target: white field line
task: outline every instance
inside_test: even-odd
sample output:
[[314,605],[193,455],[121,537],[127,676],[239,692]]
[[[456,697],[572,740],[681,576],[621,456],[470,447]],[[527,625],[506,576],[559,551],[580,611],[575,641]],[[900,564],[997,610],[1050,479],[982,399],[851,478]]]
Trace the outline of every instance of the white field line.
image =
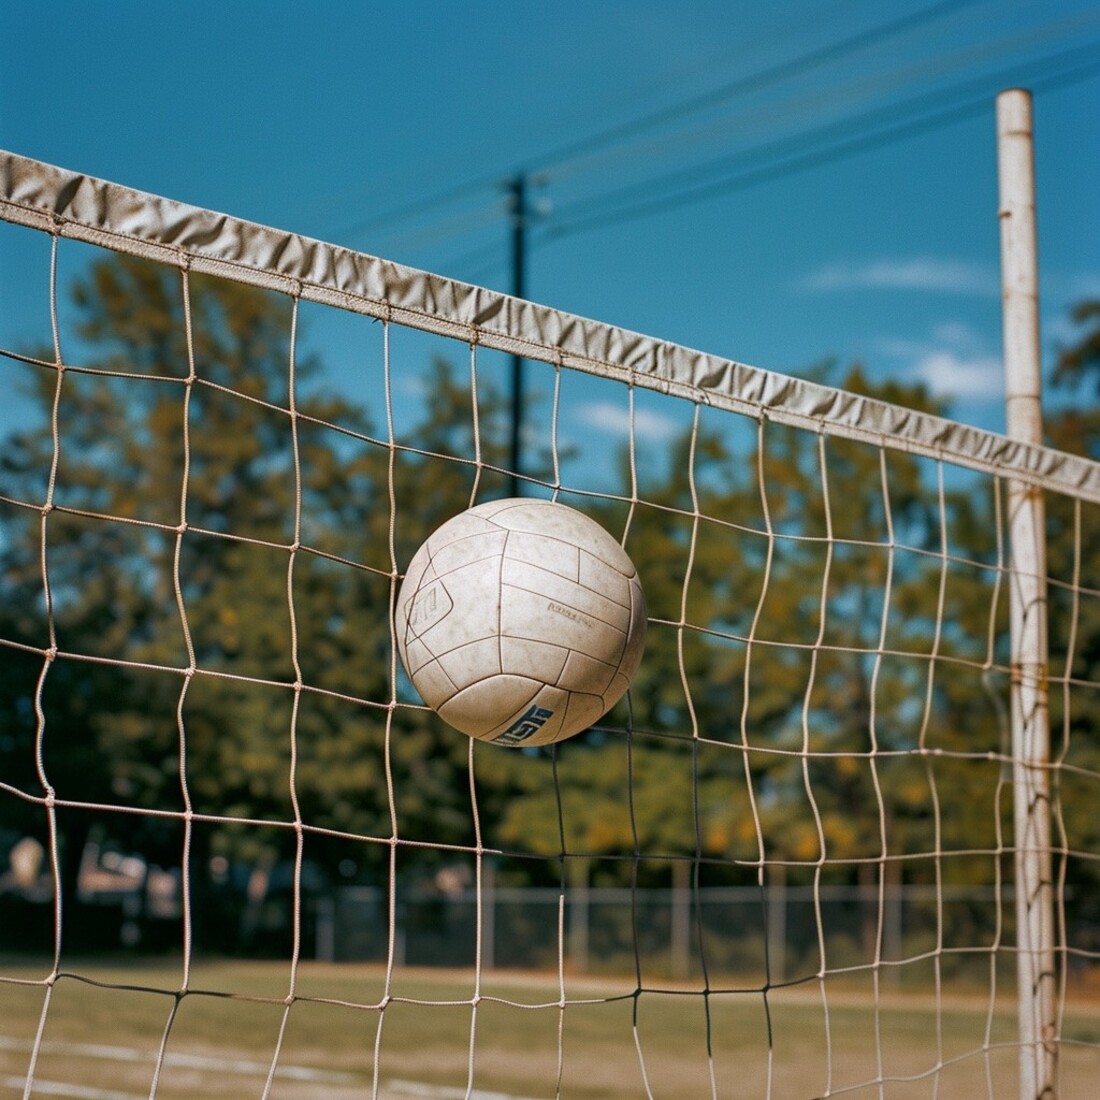
[[[465,1089],[434,1086],[422,1083],[394,1079],[384,1085],[384,1096],[400,1096],[421,1097],[427,1100],[534,1100],[505,1093],[476,1090],[468,1093]],[[36,1077],[34,1083],[34,1095],[62,1097],[68,1100],[149,1100],[146,1093],[139,1094],[81,1086],[70,1083],[44,1080]],[[25,1091],[26,1081],[25,1077],[1,1077],[0,1087],[20,1092]]]
[[476,1089],[469,1091],[463,1088],[430,1085],[422,1083],[396,1079],[387,1081],[385,1087],[389,1092],[403,1096],[423,1097],[427,1100],[535,1100],[535,1098],[516,1096],[509,1093]]
[[[94,1059],[129,1062],[154,1062],[155,1055],[146,1050],[99,1044],[73,1044],[44,1042],[40,1048],[42,1054],[65,1055]],[[270,1069],[270,1063],[240,1059],[224,1059],[174,1052],[168,1052],[162,1062],[167,1066],[218,1071],[237,1074],[266,1076]],[[302,1081],[335,1084],[356,1084],[361,1080],[356,1075],[292,1065],[279,1065],[275,1077]],[[33,1044],[29,1041],[0,1036],[0,1050],[30,1052]]]
[[[535,1100],[507,1093],[475,1089],[474,1091],[393,1078],[383,1084],[384,1095],[422,1098],[426,1100]],[[55,1055],[72,1055],[85,1058],[129,1062],[152,1062],[155,1058],[147,1051],[101,1044],[67,1044],[46,1042],[40,1046],[41,1053]],[[179,1053],[167,1053],[163,1061],[166,1066],[265,1076],[270,1068],[269,1063],[239,1059],[224,1059]],[[70,1100],[148,1100],[147,1095],[88,1087],[70,1083],[44,1080],[36,1077],[34,1081],[35,1095],[64,1097]],[[338,1085],[356,1085],[362,1080],[358,1075],[289,1065],[279,1065],[276,1077],[308,1082]],[[33,1046],[31,1042],[0,1035],[0,1050],[30,1052]],[[27,1083],[25,1077],[0,1076],[0,1087],[23,1092]]]
[[[138,1094],[87,1087],[66,1083],[43,1080],[36,1077],[34,1083],[34,1096],[53,1096],[69,1098],[73,1100],[148,1100],[148,1094]],[[13,1090],[22,1094],[26,1086],[26,1079],[22,1077],[1,1077],[0,1087]]]

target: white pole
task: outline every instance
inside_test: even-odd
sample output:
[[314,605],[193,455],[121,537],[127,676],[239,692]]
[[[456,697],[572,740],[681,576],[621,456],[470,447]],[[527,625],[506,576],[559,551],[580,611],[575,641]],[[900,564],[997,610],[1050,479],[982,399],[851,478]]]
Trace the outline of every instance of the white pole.
[[[1051,830],[1045,508],[1040,490],[1010,481],[1008,491],[1011,551],[1010,616],[1012,656],[1011,696],[1020,1089],[1020,1100],[1053,1100],[1056,1096],[1057,1052]],[[1031,95],[1015,88],[997,97],[997,118],[1007,435],[1033,443],[1042,443],[1041,390],[1034,168]]]

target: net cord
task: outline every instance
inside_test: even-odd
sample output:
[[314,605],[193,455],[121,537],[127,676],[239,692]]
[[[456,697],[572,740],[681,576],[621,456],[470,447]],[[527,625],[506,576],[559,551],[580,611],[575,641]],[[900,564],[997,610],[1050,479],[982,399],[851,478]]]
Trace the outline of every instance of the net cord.
[[[944,985],[949,977],[944,961],[954,951],[988,951],[989,963],[989,998],[985,1016],[985,1035],[979,1054],[984,1060],[988,1096],[994,1097],[993,1053],[1007,1044],[992,1041],[997,984],[996,960],[1004,953],[1005,900],[1001,870],[1002,857],[1012,855],[1013,847],[1035,842],[1018,837],[1005,843],[1001,809],[1012,796],[1012,765],[1017,761],[1006,740],[999,754],[941,750],[932,744],[935,691],[942,689],[944,674],[953,665],[981,670],[989,691],[988,674],[1010,671],[995,659],[996,622],[1002,591],[1021,577],[1009,568],[1005,532],[1012,526],[1013,493],[1021,482],[1033,487],[1055,487],[1074,496],[1072,574],[1068,581],[1054,582],[1069,593],[1068,637],[1061,677],[1050,676],[1051,685],[1060,687],[1064,708],[1061,754],[1049,766],[1051,779],[1079,767],[1068,762],[1071,687],[1077,684],[1072,672],[1077,649],[1081,598],[1097,595],[1097,589],[1082,586],[1082,501],[1092,501],[1091,489],[1069,484],[1079,474],[1090,486],[1100,465],[1058,454],[1056,463],[1045,463],[1055,453],[1030,445],[1021,450],[1002,450],[1015,442],[953,424],[960,437],[981,442],[977,451],[947,454],[928,446],[925,434],[938,421],[866,401],[872,424],[886,412],[913,417],[914,436],[889,439],[875,435],[882,499],[885,542],[860,541],[834,529],[834,507],[840,523],[843,485],[836,472],[830,480],[828,443],[832,438],[866,439],[867,423],[856,428],[840,420],[837,425],[814,419],[800,404],[808,392],[816,395],[822,402],[831,391],[787,380],[802,397],[776,406],[751,405],[757,423],[757,479],[764,531],[723,524],[731,534],[735,530],[763,537],[767,546],[760,591],[746,636],[718,630],[690,621],[689,593],[696,569],[701,524],[723,522],[706,514],[700,505],[699,420],[705,406],[722,405],[743,413],[750,406],[740,399],[629,365],[630,354],[604,362],[551,349],[541,356],[526,350],[527,358],[543,358],[554,370],[554,406],[551,427],[552,487],[556,498],[561,487],[556,427],[562,368],[581,369],[623,380],[629,405],[630,498],[622,540],[625,546],[636,509],[640,505],[634,404],[637,386],[690,398],[694,406],[687,467],[690,507],[662,506],[676,517],[690,522],[676,618],[650,620],[675,631],[679,682],[691,737],[694,849],[672,857],[691,867],[690,903],[694,907],[697,959],[703,971],[703,989],[690,991],[702,995],[710,1096],[717,1097],[717,1072],[714,1057],[710,996],[722,992],[711,987],[702,903],[702,871],[708,857],[703,854],[699,762],[702,747],[726,743],[707,737],[697,715],[685,646],[694,630],[745,645],[739,744],[726,745],[740,751],[755,840],[756,858],[727,861],[755,869],[766,916],[770,891],[766,890],[768,869],[785,874],[785,862],[768,858],[751,758],[774,752],[791,758],[801,768],[803,790],[811,812],[818,853],[799,865],[812,872],[809,899],[814,910],[818,966],[810,981],[817,987],[825,1032],[825,1095],[836,1095],[860,1087],[840,1081],[841,1041],[833,1034],[843,1007],[826,981],[859,970],[869,974],[874,992],[874,1082],[882,1096],[887,1082],[934,1078],[959,1059],[948,1055],[945,1042]],[[298,342],[298,307],[302,299],[328,292],[325,285],[291,276],[262,276],[274,280],[292,298],[286,408],[270,407],[286,415],[291,440],[294,474],[293,534],[288,544],[209,533],[286,551],[286,604],[293,680],[288,683],[198,668],[181,573],[182,543],[188,530],[188,493],[192,458],[189,422],[194,384],[204,384],[195,367],[189,276],[194,271],[221,264],[220,274],[235,272],[234,279],[253,271],[246,262],[228,261],[205,255],[206,244],[192,240],[187,247],[148,242],[138,231],[106,230],[50,214],[48,232],[51,234],[50,294],[54,362],[35,365],[56,370],[52,413],[52,453],[45,498],[41,505],[11,502],[41,512],[39,562],[48,639],[46,649],[16,646],[42,656],[34,702],[37,724],[34,750],[41,793],[33,799],[45,808],[54,885],[54,969],[43,985],[43,1005],[29,1064],[25,1097],[35,1088],[38,1057],[47,1045],[42,1041],[62,957],[61,872],[56,811],[78,806],[160,816],[183,824],[182,842],[183,941],[182,980],[178,990],[158,990],[172,997],[155,1062],[151,1096],[155,1096],[179,1010],[186,996],[201,992],[190,988],[193,942],[190,870],[193,829],[199,823],[245,819],[194,813],[188,786],[188,747],[184,705],[195,674],[225,677],[293,692],[287,744],[290,749],[289,796],[292,810],[289,820],[254,822],[294,832],[292,946],[289,954],[289,987],[284,997],[264,1000],[283,1007],[270,1061],[266,1068],[265,1098],[273,1092],[292,1006],[299,1000],[327,1001],[299,995],[297,978],[302,955],[303,866],[308,837],[340,833],[305,823],[298,800],[298,718],[302,692],[321,690],[306,683],[299,658],[298,613],[295,606],[295,567],[303,553],[321,553],[302,544],[303,473],[298,427],[302,421],[321,423],[298,412],[295,375]],[[168,670],[181,677],[175,715],[179,742],[179,779],[183,810],[149,810],[133,806],[106,806],[57,798],[49,781],[42,745],[46,735],[47,708],[43,697],[48,674],[59,656],[140,669],[156,666],[58,650],[53,588],[46,551],[48,534],[59,513],[93,515],[55,504],[57,479],[63,448],[58,414],[64,383],[81,368],[71,367],[63,359],[57,308],[57,247],[62,239],[87,239],[94,232],[120,251],[142,254],[141,248],[179,268],[186,342],[188,377],[165,380],[178,386],[183,407],[183,464],[180,472],[179,525],[134,521],[125,517],[106,517],[119,522],[134,523],[174,537],[172,570],[176,609],[185,642],[187,666]],[[393,322],[454,336],[458,331],[455,312],[442,308],[437,312],[394,303],[390,298],[370,300],[348,296],[338,304],[352,312],[382,316],[384,397],[388,448],[390,667],[388,701],[355,700],[385,711],[384,771],[389,809],[390,836],[356,836],[355,840],[389,846],[388,937],[383,998],[376,1004],[357,1006],[378,1012],[373,1047],[373,1096],[378,1099],[384,1021],[389,1003],[466,1006],[470,1010],[465,1092],[471,1095],[475,1086],[475,1057],[478,1045],[479,1006],[486,1000],[532,1009],[538,1006],[485,996],[485,973],[493,967],[493,913],[486,898],[495,866],[490,861],[501,853],[486,843],[479,807],[474,744],[469,745],[468,781],[472,815],[474,846],[429,842],[400,835],[391,744],[394,713],[399,704],[393,610],[400,576],[396,549],[397,500],[394,464],[404,449],[395,438],[389,333]],[[404,962],[397,929],[398,860],[400,846],[430,847],[474,857],[476,870],[476,950],[473,993],[470,998],[439,1002],[394,996],[393,974]],[[934,760],[954,755],[957,759],[1001,759],[1001,777],[996,794],[995,849],[975,847],[974,854],[991,857],[995,869],[996,926],[991,943],[964,948],[949,944],[944,909],[951,887],[945,884],[944,865],[947,858],[969,855],[968,850],[952,847],[944,837],[945,820]],[[886,656],[903,655],[916,666],[923,663],[923,698],[919,700],[918,757],[922,763],[934,833],[929,849],[890,854],[886,811],[886,793],[879,772],[899,751],[880,744],[876,688]],[[934,977],[935,1022],[935,1062],[918,1075],[888,1075],[883,1038],[883,987],[889,967],[928,959]],[[816,450],[816,480],[823,510],[824,536],[793,536],[773,524],[764,467],[767,440],[775,424],[811,426]],[[611,334],[619,331],[426,275],[423,287],[450,288],[444,298],[455,304],[466,289],[486,301],[498,301],[499,311],[467,327],[463,338],[468,342],[473,461],[466,456],[461,461],[473,470],[472,504],[476,500],[482,472],[491,468],[484,460],[478,402],[478,348],[506,346],[510,349],[529,337],[521,334],[532,315],[548,324],[577,325],[586,329],[586,340],[613,342]],[[877,851],[845,860],[827,852],[828,837],[820,795],[820,781],[811,776],[811,763],[845,756],[867,760],[877,809]],[[800,743],[791,748],[751,744],[749,734],[750,669],[755,655],[768,645],[804,652],[809,657],[800,706]],[[835,752],[821,743],[814,727],[814,696],[828,681],[826,661],[831,654],[848,652],[871,661],[871,708],[866,728],[870,753]],[[809,593],[817,599],[815,637],[808,644],[763,636],[760,624],[772,582],[772,558],[778,544],[822,549],[824,560],[819,589]],[[828,883],[821,878],[826,866],[862,863],[876,874],[873,947],[866,962],[850,967],[828,954],[824,904],[830,898]],[[876,643],[860,634],[850,645],[828,641],[828,629],[837,615],[831,588],[834,573],[841,574],[840,552],[846,548],[868,546],[885,550],[884,593]],[[945,468],[950,462],[995,474],[996,560],[993,564],[969,560],[963,550],[953,550],[951,543]],[[890,868],[901,867],[904,860],[932,858],[935,944],[904,959],[887,951],[887,907],[891,896]],[[891,451],[927,454],[935,460],[935,518],[928,547],[904,547],[898,542],[886,464]],[[901,548],[934,564],[929,606],[934,611],[935,627],[928,653],[904,652],[886,645],[895,589],[895,557]],[[985,657],[967,658],[952,653],[949,631],[945,631],[948,574],[958,564],[982,569],[991,580]],[[642,995],[653,992],[653,981],[644,977],[640,941],[643,899],[639,890],[639,863],[653,854],[643,852],[634,796],[634,732],[631,718],[626,725],[629,814],[634,849],[623,857],[632,860],[631,922],[633,926],[634,988],[632,1034],[645,1095],[652,1096],[650,1075],[658,1060],[645,1044],[639,1019]],[[559,999],[542,1007],[557,1008],[557,1094],[560,1096],[565,1065],[565,1006],[586,1002],[566,998],[566,886],[573,886],[567,873],[568,859],[591,859],[591,853],[569,851],[556,754],[553,756],[560,840],[561,881],[557,899],[557,974]],[[1058,1036],[1065,1007],[1066,972],[1071,951],[1084,957],[1098,957],[1087,949],[1067,946],[1065,897],[1070,856],[1097,859],[1094,853],[1073,851],[1056,784],[1053,811],[1059,844],[1051,846],[1049,838],[1042,839],[1041,848],[1057,858],[1053,919],[1059,924]],[[767,1094],[771,1096],[775,1037],[772,1030],[770,991],[783,982],[782,966],[771,954],[770,921],[764,938],[765,982],[760,992],[767,1021]],[[108,189],[100,195],[117,203],[124,189],[82,180],[74,192],[59,193],[55,201],[83,210],[82,187]],[[1015,454],[1033,465],[1023,472],[1013,469],[1009,474],[988,453]],[[778,376],[727,363],[762,386],[777,385]],[[511,312],[519,327],[502,336],[489,322]],[[276,233],[226,219],[238,232]],[[672,359],[684,362],[696,353],[672,348]],[[403,270],[368,257],[357,258],[396,273]],[[164,200],[149,199],[162,212],[175,207]],[[34,208],[6,200],[6,209],[26,211]],[[0,180],[10,164],[0,154]],[[1008,478],[1008,508],[1001,501]],[[898,588],[903,586],[903,566],[898,567]],[[1038,577],[1025,571],[1024,579],[1033,584]],[[399,281],[388,288],[398,298]],[[242,279],[261,285],[261,277]],[[650,342],[651,349],[671,347]],[[654,351],[654,363],[665,361]]]

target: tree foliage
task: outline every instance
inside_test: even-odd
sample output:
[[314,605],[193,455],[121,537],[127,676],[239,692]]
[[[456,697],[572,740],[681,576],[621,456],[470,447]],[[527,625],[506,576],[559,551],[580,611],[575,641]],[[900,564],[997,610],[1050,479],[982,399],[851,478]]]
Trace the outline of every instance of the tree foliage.
[[[1100,604],[1094,594],[1100,584],[1096,566],[1100,561],[1100,519],[1096,506],[1080,506],[1072,499],[1049,493],[1047,501],[1051,668],[1058,681],[1051,691],[1052,755],[1063,766],[1056,772],[1055,833],[1066,852],[1060,870],[1076,888],[1071,904],[1085,927],[1100,927],[1100,873],[1092,856],[1100,847],[1100,825],[1090,809],[1096,798],[1096,777],[1100,772],[1100,693],[1095,686],[1100,680]],[[1064,392],[1100,394],[1100,300],[1083,300],[1073,310],[1072,319],[1079,327],[1078,341],[1060,350],[1053,380]],[[1087,399],[1072,401],[1048,419],[1047,430],[1053,446],[1100,461],[1100,405]],[[1086,946],[1095,949],[1099,938],[1094,934]]]
[[[333,877],[354,846],[357,877],[387,879],[392,842],[401,838],[401,874],[480,844],[527,856],[523,881],[754,882],[765,862],[785,866],[788,880],[993,882],[1010,810],[1003,787],[1006,596],[997,494],[922,458],[772,424],[740,421],[736,432],[703,417],[646,470],[634,495],[628,455],[620,456],[621,498],[565,497],[622,537],[643,578],[651,622],[647,653],[631,691],[604,723],[562,747],[507,752],[458,737],[417,702],[394,659],[389,614],[399,572],[431,529],[472,502],[506,493],[507,401],[482,381],[475,390],[442,359],[429,364],[423,417],[391,443],[365,409],[321,389],[319,363],[302,353],[289,298],[120,257],[95,264],[73,290],[79,362],[35,376],[46,425],[6,439],[0,476],[3,510],[0,699],[6,723],[0,746],[4,783],[6,832],[45,835],[44,794],[54,792],[70,884],[87,836],[96,830],[167,866],[180,859],[184,812],[197,814],[192,856],[202,878],[211,855],[268,863],[293,852],[302,825],[306,859]],[[1095,682],[1100,653],[1100,618],[1069,581],[1100,548],[1097,524],[1062,500],[1051,501],[1052,638],[1076,680]],[[1100,842],[1078,806],[1097,763],[1087,735],[1100,718],[1086,692],[1054,704],[1075,769],[1065,772],[1060,825],[1082,852]],[[847,390],[933,413],[944,411],[920,386],[875,383],[856,365],[839,380]],[[1054,437],[1095,445],[1095,424],[1076,411],[1053,424]],[[1077,377],[1094,363],[1088,334],[1062,374]],[[549,476],[550,455],[528,455],[527,471]]]

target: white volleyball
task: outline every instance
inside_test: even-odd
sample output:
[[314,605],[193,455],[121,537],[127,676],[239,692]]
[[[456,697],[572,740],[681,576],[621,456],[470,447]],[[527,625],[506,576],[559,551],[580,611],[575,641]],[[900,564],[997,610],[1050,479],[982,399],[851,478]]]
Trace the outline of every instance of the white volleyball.
[[640,662],[646,634],[645,600],[636,568],[618,542],[596,522],[572,508],[546,500],[511,498],[478,505],[440,525],[413,556],[398,595],[395,614],[396,642],[404,668],[422,699],[451,725],[469,736],[507,746],[533,746],[562,740],[589,728],[624,695]]

